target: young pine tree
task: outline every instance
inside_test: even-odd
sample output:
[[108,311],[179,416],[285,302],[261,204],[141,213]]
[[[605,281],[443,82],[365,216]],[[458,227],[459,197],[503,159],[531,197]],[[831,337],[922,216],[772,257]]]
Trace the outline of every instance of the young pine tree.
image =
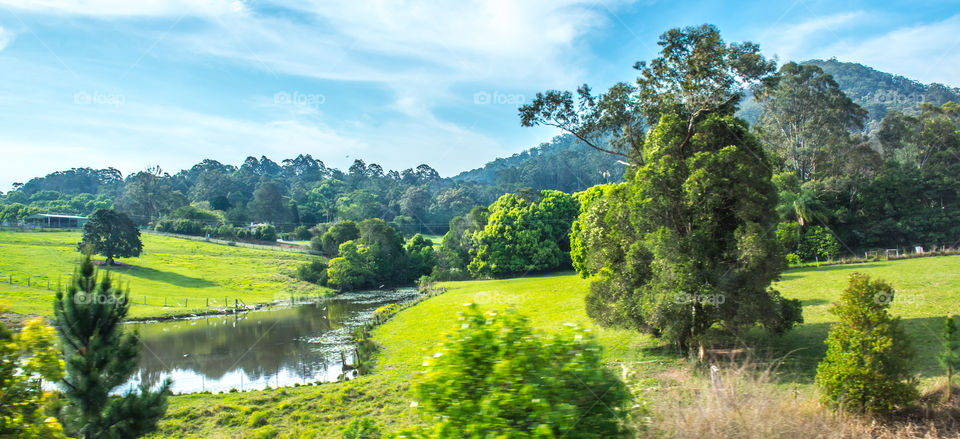
[[871,281],[867,275],[855,273],[850,278],[848,286],[832,311],[839,319],[839,323],[832,328],[826,342],[828,348],[825,359],[818,366],[816,381],[823,393],[823,401],[829,404],[842,406],[853,411],[864,411],[888,415],[895,407],[909,405],[918,395],[916,383],[909,371],[911,362],[915,355],[897,318],[890,317],[887,309],[894,296],[894,290],[882,281]]
[[946,398],[949,402],[952,396],[952,381],[953,373],[960,368],[960,333],[953,317],[948,316],[945,320],[945,326],[942,334],[943,344],[943,349],[938,356],[938,360],[947,373],[947,381]]
[[136,334],[124,332],[121,325],[129,309],[127,294],[113,286],[109,275],[99,278],[88,255],[82,263],[65,293],[57,292],[54,305],[55,319],[54,324],[61,341],[61,347],[66,366],[62,385],[67,401],[63,416],[69,434],[82,438],[132,438],[141,436],[154,430],[157,422],[165,411],[170,382],[165,382],[157,392],[151,392],[146,384],[136,392],[130,392],[123,396],[111,396],[110,392],[126,382],[137,366],[140,344]]

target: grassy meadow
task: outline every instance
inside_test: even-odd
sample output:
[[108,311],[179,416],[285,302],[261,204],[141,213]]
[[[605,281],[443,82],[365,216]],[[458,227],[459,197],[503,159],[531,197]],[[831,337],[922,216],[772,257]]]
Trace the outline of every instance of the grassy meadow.
[[[434,346],[440,334],[455,327],[456,313],[466,303],[477,303],[484,309],[501,309],[511,305],[530,318],[532,325],[546,331],[554,330],[564,323],[574,323],[590,329],[605,349],[604,356],[610,367],[626,372],[640,398],[651,402],[655,418],[664,420],[660,434],[672,435],[669,424],[686,428],[687,421],[671,420],[682,397],[693,407],[688,414],[696,415],[704,403],[696,402],[692,388],[704,380],[677,353],[646,336],[624,330],[595,328],[585,314],[583,299],[589,284],[570,272],[513,279],[443,283],[448,291],[401,312],[374,332],[374,339],[382,346],[376,372],[350,382],[216,395],[195,394],[174,397],[157,437],[340,437],[341,428],[359,416],[372,416],[389,432],[419,422],[407,392],[427,350]],[[774,380],[752,385],[757,401],[771,398],[771,391],[789,395],[770,403],[780,408],[742,412],[739,427],[764,425],[763,418],[786,408],[803,411],[816,420],[804,426],[788,426],[799,435],[802,428],[858,428],[858,424],[835,417],[817,406],[812,381],[817,363],[825,351],[823,341],[834,318],[828,311],[830,303],[838,299],[850,273],[861,272],[889,281],[900,294],[893,302],[892,312],[902,318],[918,351],[917,370],[926,389],[938,383],[941,375],[934,358],[943,316],[960,312],[960,255],[863,264],[800,269],[786,272],[776,287],[787,296],[803,300],[805,323],[781,338],[755,334],[762,362],[774,359],[782,365]],[[850,433],[853,438],[873,427],[868,425]],[[774,437],[762,431],[750,437]],[[797,422],[798,417],[788,416],[782,422]],[[707,431],[705,438],[720,433]]]
[[[295,279],[295,268],[312,257],[305,254],[235,247],[163,236],[143,234],[144,252],[137,258],[117,258],[119,265],[109,270],[130,292],[131,318],[148,318],[195,313],[223,307],[225,298],[231,306],[237,298],[248,304],[271,302],[279,298],[325,294],[329,290]],[[4,302],[9,311],[20,314],[52,316],[52,303],[57,284],[66,285],[81,258],[76,248],[80,232],[34,232],[0,231],[0,302]],[[29,276],[32,287],[25,286]],[[15,283],[9,283],[11,275]]]

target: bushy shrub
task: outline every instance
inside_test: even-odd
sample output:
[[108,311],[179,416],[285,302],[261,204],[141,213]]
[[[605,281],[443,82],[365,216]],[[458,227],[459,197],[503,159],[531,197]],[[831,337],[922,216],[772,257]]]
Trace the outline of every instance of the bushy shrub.
[[825,359],[818,366],[816,381],[821,390],[823,402],[855,411],[888,414],[897,407],[906,406],[915,400],[918,395],[915,380],[910,373],[910,364],[915,354],[904,331],[899,324],[899,318],[892,318],[887,310],[894,297],[895,292],[889,285],[881,281],[871,281],[867,275],[855,273],[850,277],[849,283],[832,311],[839,319],[839,323],[833,326],[826,342],[828,348]]
[[227,239],[233,239],[237,237],[237,229],[229,225],[219,225],[213,234],[217,237]]
[[430,430],[404,433],[399,437],[521,437],[610,438],[631,436],[624,425],[628,417],[627,403],[631,398],[630,390],[610,371],[602,366],[600,348],[588,334],[568,325],[557,334],[549,335],[535,332],[524,317],[511,310],[501,313],[483,313],[473,304],[459,316],[458,328],[440,344],[435,354],[425,360],[426,369],[413,390],[423,416],[436,426]]
[[273,225],[267,224],[263,225],[260,225],[255,228],[252,233],[252,238],[263,241],[276,241],[278,236],[276,228]]
[[302,241],[311,239],[313,235],[308,227],[303,225],[301,225],[296,227],[292,233],[292,237],[296,240]]
[[800,244],[801,232],[801,227],[799,223],[795,221],[778,223],[775,233],[777,240],[781,245],[786,253],[795,253],[799,251],[798,249]]
[[343,431],[343,439],[379,439],[381,436],[379,427],[375,421],[367,416],[362,418],[353,420]]
[[205,223],[196,220],[186,219],[165,219],[160,221],[155,225],[155,230],[162,232],[196,236],[202,236],[204,233]]
[[297,268],[296,275],[297,278],[304,281],[320,285],[326,285],[327,281],[327,263],[319,258],[315,258],[309,263],[302,265]]
[[798,253],[803,259],[808,261],[815,260],[826,260],[836,258],[840,252],[840,244],[831,232],[827,229],[821,226],[812,226],[804,233],[799,245]]

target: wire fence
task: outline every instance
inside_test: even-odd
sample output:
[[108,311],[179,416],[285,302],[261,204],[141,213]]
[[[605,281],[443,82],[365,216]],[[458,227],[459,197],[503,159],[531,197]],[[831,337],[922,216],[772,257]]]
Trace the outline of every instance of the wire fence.
[[[225,296],[221,297],[186,297],[131,295],[126,298],[132,305],[168,308],[186,308],[197,309],[206,308],[212,310],[245,310],[258,308],[264,303],[248,304],[242,298]],[[16,285],[22,287],[34,288],[38,290],[51,292],[62,291],[67,287],[62,278],[55,281],[42,277],[8,274],[0,279],[0,292],[3,292],[3,285]],[[295,299],[291,298],[291,304]]]

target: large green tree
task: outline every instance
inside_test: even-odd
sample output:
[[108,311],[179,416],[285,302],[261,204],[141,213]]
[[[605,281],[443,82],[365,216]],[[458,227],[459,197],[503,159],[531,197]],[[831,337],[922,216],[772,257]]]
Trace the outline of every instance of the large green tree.
[[[630,154],[635,166],[628,169],[627,183],[594,191],[582,197],[581,223],[572,229],[573,264],[592,281],[587,300],[587,314],[602,324],[625,326],[662,335],[686,348],[714,327],[736,330],[759,324],[781,333],[800,320],[800,302],[785,299],[769,287],[783,269],[783,258],[773,233],[776,226],[776,192],[771,180],[771,163],[744,121],[733,116],[746,89],[773,72],[774,64],[764,59],[754,43],[725,43],[713,25],[671,30],[660,36],[661,56],[648,63],[636,64],[641,74],[627,110],[653,127]],[[554,120],[550,102],[536,101],[520,111],[524,124]]]
[[82,239],[78,246],[78,251],[88,251],[106,256],[106,265],[113,265],[115,257],[134,257],[139,255],[143,248],[140,233],[130,218],[126,214],[108,209],[99,209],[88,218],[83,227]]
[[762,109],[757,125],[763,145],[785,168],[793,172],[803,181],[811,180],[833,162],[830,158],[845,153],[844,149],[852,147],[850,131],[862,129],[867,113],[844,94],[832,77],[815,65],[790,62],[782,66],[777,74],[767,79],[756,95]]
[[264,176],[253,193],[253,200],[248,203],[248,207],[254,218],[261,221],[270,222],[277,224],[281,224],[290,220],[290,214],[289,203],[284,199],[282,186],[277,182]]
[[87,439],[97,438],[116,439],[138,437],[153,431],[166,409],[166,398],[169,393],[170,381],[165,381],[157,391],[151,391],[146,383],[137,391],[130,391],[122,396],[110,396],[111,391],[118,390],[136,370],[140,351],[140,342],[136,334],[123,330],[123,321],[129,310],[128,293],[121,291],[108,275],[99,276],[88,256],[82,263],[65,292],[57,292],[54,304],[54,326],[60,339],[63,356],[66,362],[65,375],[61,383],[67,403],[63,414],[68,433]]

